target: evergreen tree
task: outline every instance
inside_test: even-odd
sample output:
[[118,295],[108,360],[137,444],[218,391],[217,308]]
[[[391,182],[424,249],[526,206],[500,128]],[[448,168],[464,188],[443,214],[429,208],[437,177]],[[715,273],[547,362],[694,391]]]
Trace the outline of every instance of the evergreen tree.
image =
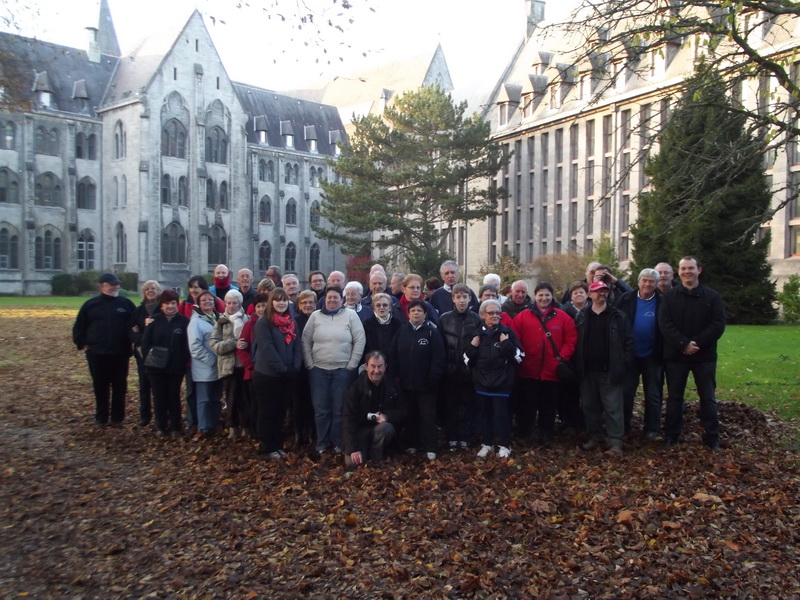
[[697,255],[703,269],[701,280],[722,294],[730,323],[769,323],[775,318],[775,289],[767,257],[769,238],[757,239],[757,229],[752,226],[754,216],[763,213],[770,203],[771,197],[762,163],[762,141],[747,133],[743,118],[734,112],[726,96],[724,83],[717,70],[701,63],[688,81],[685,93],[660,136],[659,153],[648,162],[645,173],[650,177],[651,190],[638,198],[638,222],[631,228],[634,235],[634,272],[662,261],[668,261],[677,269],[679,259],[685,255]]
[[450,231],[455,226],[486,218],[495,213],[498,198],[505,194],[504,190],[486,184],[509,159],[490,138],[490,124],[476,116],[464,118],[466,103],[455,105],[450,96],[435,86],[404,94],[380,116],[370,115],[355,120],[349,147],[343,148],[343,155],[329,164],[343,180],[323,183],[325,197],[319,214],[330,223],[314,228],[320,236],[340,244],[350,254],[362,252],[364,248],[377,248],[406,261],[411,269],[424,277],[436,274],[443,259]]

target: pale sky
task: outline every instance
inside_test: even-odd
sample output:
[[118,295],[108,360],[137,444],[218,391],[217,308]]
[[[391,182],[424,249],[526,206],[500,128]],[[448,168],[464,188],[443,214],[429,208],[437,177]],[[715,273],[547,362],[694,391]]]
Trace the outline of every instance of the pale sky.
[[[376,63],[435,49],[437,42],[441,42],[456,89],[483,84],[491,87],[524,36],[524,0],[348,0],[354,8],[342,10],[339,0],[266,0],[108,0],[123,54],[134,45],[158,22],[174,23],[176,29],[182,26],[196,7],[203,14],[217,49],[232,79],[270,89],[281,90],[314,85],[338,75],[349,75]],[[61,44],[78,47],[86,47],[85,26],[96,26],[100,0],[3,0],[2,17],[12,14],[22,34]],[[577,0],[551,1],[545,10],[548,21],[564,17]],[[303,24],[291,16],[301,6],[310,7],[315,14],[315,24]],[[344,32],[334,28],[340,24]]]

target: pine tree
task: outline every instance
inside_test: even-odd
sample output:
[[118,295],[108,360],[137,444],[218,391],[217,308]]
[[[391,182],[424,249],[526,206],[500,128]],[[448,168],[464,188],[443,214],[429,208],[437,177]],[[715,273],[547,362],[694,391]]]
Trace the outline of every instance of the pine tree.
[[729,323],[769,323],[777,316],[773,304],[776,292],[767,258],[769,237],[758,239],[752,220],[769,206],[771,196],[761,160],[763,141],[747,132],[743,118],[736,115],[726,97],[724,84],[717,70],[701,63],[687,83],[687,90],[660,136],[659,153],[646,164],[646,173],[650,178],[651,190],[638,198],[638,222],[631,228],[634,235],[634,271],[668,261],[677,269],[679,259],[685,255],[697,255],[704,270],[700,280],[720,292],[726,305]]
[[345,251],[352,254],[362,252],[364,248],[376,248],[405,260],[413,271],[423,276],[437,274],[443,260],[450,229],[454,226],[486,218],[495,213],[497,201],[506,192],[487,183],[509,159],[490,138],[490,125],[477,116],[465,117],[466,103],[454,104],[450,96],[435,86],[404,94],[380,116],[369,115],[354,121],[355,130],[339,161],[329,163],[343,181],[323,183],[325,195],[320,214],[329,224],[314,228],[320,236],[343,245]]

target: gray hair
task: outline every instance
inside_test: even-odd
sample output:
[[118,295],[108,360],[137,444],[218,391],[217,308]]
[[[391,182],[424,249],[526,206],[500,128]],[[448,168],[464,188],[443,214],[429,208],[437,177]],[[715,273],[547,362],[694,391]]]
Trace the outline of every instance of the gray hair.
[[445,268],[445,267],[450,266],[454,267],[458,273],[459,269],[457,262],[449,259],[443,262],[440,267],[440,275]]
[[489,306],[495,306],[502,311],[501,303],[496,299],[487,299],[480,304],[479,311],[479,315],[484,315]]
[[501,284],[502,280],[499,274],[493,273],[487,273],[483,279],[483,285],[490,284],[495,285],[497,288]]
[[649,268],[643,268],[639,274],[637,281],[640,281],[644,277],[650,277],[654,278],[655,282],[658,283],[660,279],[660,274],[655,269]]
[[357,281],[350,281],[345,285],[344,290],[345,292],[350,289],[354,289],[361,295],[363,295],[363,287],[361,283]]
[[230,289],[225,295],[225,299],[227,300],[228,296],[237,298],[240,304],[243,302],[243,297],[241,293],[237,290]]

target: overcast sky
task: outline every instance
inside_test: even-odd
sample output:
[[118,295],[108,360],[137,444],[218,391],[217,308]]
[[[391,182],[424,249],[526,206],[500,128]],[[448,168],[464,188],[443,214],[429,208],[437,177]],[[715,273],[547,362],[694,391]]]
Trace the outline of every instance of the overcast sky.
[[[340,0],[235,0],[108,0],[123,53],[137,43],[157,21],[182,26],[196,7],[204,15],[215,44],[232,79],[271,89],[281,90],[311,85],[338,75],[347,75],[374,64],[432,49],[441,41],[456,88],[469,87],[499,75],[524,35],[524,0],[348,0],[354,8],[342,10]],[[22,34],[70,46],[86,47],[85,26],[96,26],[100,0],[4,0],[4,11],[11,11]],[[551,1],[546,10],[548,19],[564,16],[576,0]],[[315,12],[315,23],[301,23],[293,15],[304,4]]]

